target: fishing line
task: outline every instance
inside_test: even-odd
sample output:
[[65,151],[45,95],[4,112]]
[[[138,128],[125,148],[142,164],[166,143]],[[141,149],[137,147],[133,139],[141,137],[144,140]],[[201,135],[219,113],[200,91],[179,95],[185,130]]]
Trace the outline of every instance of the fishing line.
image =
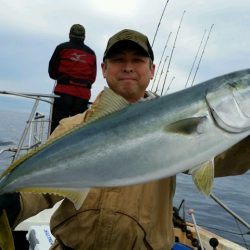
[[222,232],[226,234],[231,234],[236,236],[240,236],[241,237],[243,242],[239,244],[244,245],[245,245],[246,248],[249,249],[249,246],[244,237],[245,236],[249,234],[249,232],[243,233],[239,233],[231,231],[219,229],[219,228],[212,227],[201,224],[200,225],[201,227],[206,228],[210,230],[212,229],[213,230],[218,232]]
[[249,247],[247,242],[246,241],[244,237],[245,236],[249,234],[249,232],[242,233],[244,232],[238,233],[234,231],[225,230],[218,228],[205,225],[201,224],[199,224],[201,227],[206,228],[210,230],[211,230],[211,229],[215,231],[220,232],[227,234],[236,235],[234,236],[239,236],[241,237],[243,242],[239,244],[246,245],[244,246]]
[[241,236],[248,235],[248,232],[242,233],[244,232],[240,233],[234,231],[224,230],[220,228],[213,227],[202,224],[199,224],[199,226],[209,229],[210,229],[220,232],[228,233],[234,235]]
[[235,221],[236,225],[237,225],[238,229],[241,234],[240,233],[243,243],[244,241],[245,246],[247,246],[247,243],[244,237],[245,235],[250,234],[250,231],[249,231],[245,234],[243,234],[243,233],[238,220],[235,218],[234,217]]

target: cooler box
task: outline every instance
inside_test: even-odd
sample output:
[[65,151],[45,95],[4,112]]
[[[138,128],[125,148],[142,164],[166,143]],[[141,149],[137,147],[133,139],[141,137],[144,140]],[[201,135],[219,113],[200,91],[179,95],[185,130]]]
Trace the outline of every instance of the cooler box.
[[47,250],[53,245],[54,241],[54,236],[51,234],[49,226],[45,225],[41,225],[37,226],[30,226],[30,227],[26,236],[30,246],[29,245],[29,250]]

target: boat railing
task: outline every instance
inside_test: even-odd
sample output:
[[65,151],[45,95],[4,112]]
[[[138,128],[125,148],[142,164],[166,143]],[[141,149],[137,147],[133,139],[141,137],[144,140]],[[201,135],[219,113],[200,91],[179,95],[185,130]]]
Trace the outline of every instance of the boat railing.
[[[7,91],[0,91],[0,95],[1,94],[16,96],[35,100],[33,105],[24,129],[22,133],[19,141],[16,147],[3,150],[0,151],[1,154],[4,151],[10,151],[15,153],[13,157],[12,162],[19,158],[23,154],[22,152],[26,153],[30,150],[42,144],[47,140],[50,133],[51,121],[51,117],[54,99],[58,97],[57,95],[51,94],[31,93],[27,93]],[[39,112],[38,109],[40,102],[47,103],[49,106],[49,115],[47,116]]]

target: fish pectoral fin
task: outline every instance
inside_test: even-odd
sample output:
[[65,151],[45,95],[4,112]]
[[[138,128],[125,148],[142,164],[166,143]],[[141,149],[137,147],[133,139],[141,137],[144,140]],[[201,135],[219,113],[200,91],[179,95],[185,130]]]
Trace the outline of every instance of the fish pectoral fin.
[[193,175],[192,176],[193,181],[200,192],[201,192],[207,196],[211,193],[213,184],[214,176],[214,161],[213,159],[211,160],[206,162],[197,167],[193,168],[188,172]]
[[180,120],[170,124],[166,126],[164,130],[168,132],[177,133],[177,134],[190,135],[195,133],[196,134],[200,134],[204,133],[205,129],[205,126],[207,118],[206,116],[203,116],[199,117],[193,117]]
[[12,233],[9,223],[7,215],[5,210],[4,209],[0,215],[0,229],[1,227],[0,234],[0,249],[9,250],[13,250],[15,249],[14,244]]
[[88,194],[89,190],[88,188],[79,189],[68,189],[56,188],[58,189],[52,188],[24,188],[16,191],[23,192],[29,192],[41,194],[51,194],[61,196],[70,200],[74,205],[77,210],[81,207],[84,201]]

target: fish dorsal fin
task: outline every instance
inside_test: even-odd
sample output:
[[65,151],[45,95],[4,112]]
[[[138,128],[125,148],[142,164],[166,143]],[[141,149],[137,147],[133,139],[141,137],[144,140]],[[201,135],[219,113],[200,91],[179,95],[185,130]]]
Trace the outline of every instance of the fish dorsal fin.
[[87,120],[87,122],[85,122],[70,129],[61,135],[58,136],[52,139],[50,139],[45,143],[38,147],[32,150],[18,159],[14,162],[5,170],[0,174],[0,178],[6,175],[12,171],[12,170],[23,162],[27,159],[39,152],[44,148],[61,138],[72,132],[81,128],[87,125],[88,124],[117,111],[121,110],[129,105],[129,102],[121,96],[117,94],[112,90],[109,88],[105,87],[104,89],[99,96],[98,102],[92,106],[93,111],[90,111],[90,114]]
[[193,181],[200,192],[201,192],[207,196],[211,193],[213,184],[214,176],[214,160],[210,160],[201,164],[201,165],[190,170],[188,172],[192,174],[192,177]]
[[70,200],[74,205],[77,210],[81,207],[84,201],[88,194],[89,190],[88,188],[85,188],[77,190],[73,189],[53,188],[22,188],[24,189],[15,190],[18,192],[29,192],[41,194],[51,194],[61,196]]
[[93,111],[91,113],[87,120],[86,124],[90,123],[96,120],[118,111],[121,110],[129,105],[129,102],[121,96],[117,94],[112,90],[109,88],[105,87],[103,92],[100,94],[99,99],[96,105],[94,104],[92,108]]
[[196,134],[200,134],[204,133],[205,129],[205,126],[207,118],[206,116],[202,116],[200,117],[193,117],[180,120],[170,124],[166,126],[164,130],[168,132],[172,132],[173,133],[187,135]]

